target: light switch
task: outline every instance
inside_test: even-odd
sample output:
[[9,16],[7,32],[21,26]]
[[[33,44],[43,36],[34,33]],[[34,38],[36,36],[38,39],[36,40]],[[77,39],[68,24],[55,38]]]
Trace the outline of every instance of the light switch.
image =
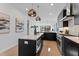
[[28,44],[28,41],[24,41],[24,44]]

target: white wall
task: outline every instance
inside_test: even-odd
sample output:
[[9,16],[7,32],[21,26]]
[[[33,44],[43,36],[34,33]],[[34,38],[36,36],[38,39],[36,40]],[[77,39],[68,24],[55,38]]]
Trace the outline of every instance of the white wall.
[[0,4],[0,12],[3,12],[9,15],[10,15],[10,33],[2,34],[0,34],[0,52],[5,51],[5,50],[14,46],[18,43],[18,38],[26,34],[26,27],[27,29],[26,24],[25,27],[24,32],[18,33],[15,32],[15,18],[18,17],[20,17],[23,21],[24,19],[25,24],[26,22],[26,20],[27,20],[25,15],[24,15],[16,9],[13,7],[7,4]]

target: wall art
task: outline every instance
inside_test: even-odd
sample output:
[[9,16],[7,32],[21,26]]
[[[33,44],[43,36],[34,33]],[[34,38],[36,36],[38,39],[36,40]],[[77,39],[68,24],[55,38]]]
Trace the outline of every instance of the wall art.
[[19,18],[15,18],[15,31],[18,32],[23,32],[24,30],[24,24],[23,19]]
[[5,33],[9,33],[10,31],[10,16],[2,12],[0,12],[0,34]]

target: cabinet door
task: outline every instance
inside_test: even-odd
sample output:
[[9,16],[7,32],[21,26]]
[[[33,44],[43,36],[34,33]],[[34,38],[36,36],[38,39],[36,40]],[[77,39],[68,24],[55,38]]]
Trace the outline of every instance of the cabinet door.
[[44,36],[45,40],[52,40],[56,41],[56,33],[44,33]]
[[64,50],[63,51],[65,56],[78,56],[78,44],[66,38],[62,39],[64,40],[64,49],[63,47]]
[[19,39],[19,55],[22,56],[32,56],[36,54],[36,42],[31,40],[29,40]]

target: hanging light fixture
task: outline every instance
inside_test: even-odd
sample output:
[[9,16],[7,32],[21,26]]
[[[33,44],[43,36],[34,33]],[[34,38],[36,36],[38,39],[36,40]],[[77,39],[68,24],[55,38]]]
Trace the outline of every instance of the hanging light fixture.
[[36,11],[33,9],[33,5],[32,3],[32,7],[28,12],[28,16],[33,17],[37,16],[36,15]]
[[[41,21],[41,19],[39,15],[35,18],[36,21]],[[39,4],[37,7],[38,13],[39,14]]]
[[41,21],[41,19],[38,15],[36,18],[36,21]]

